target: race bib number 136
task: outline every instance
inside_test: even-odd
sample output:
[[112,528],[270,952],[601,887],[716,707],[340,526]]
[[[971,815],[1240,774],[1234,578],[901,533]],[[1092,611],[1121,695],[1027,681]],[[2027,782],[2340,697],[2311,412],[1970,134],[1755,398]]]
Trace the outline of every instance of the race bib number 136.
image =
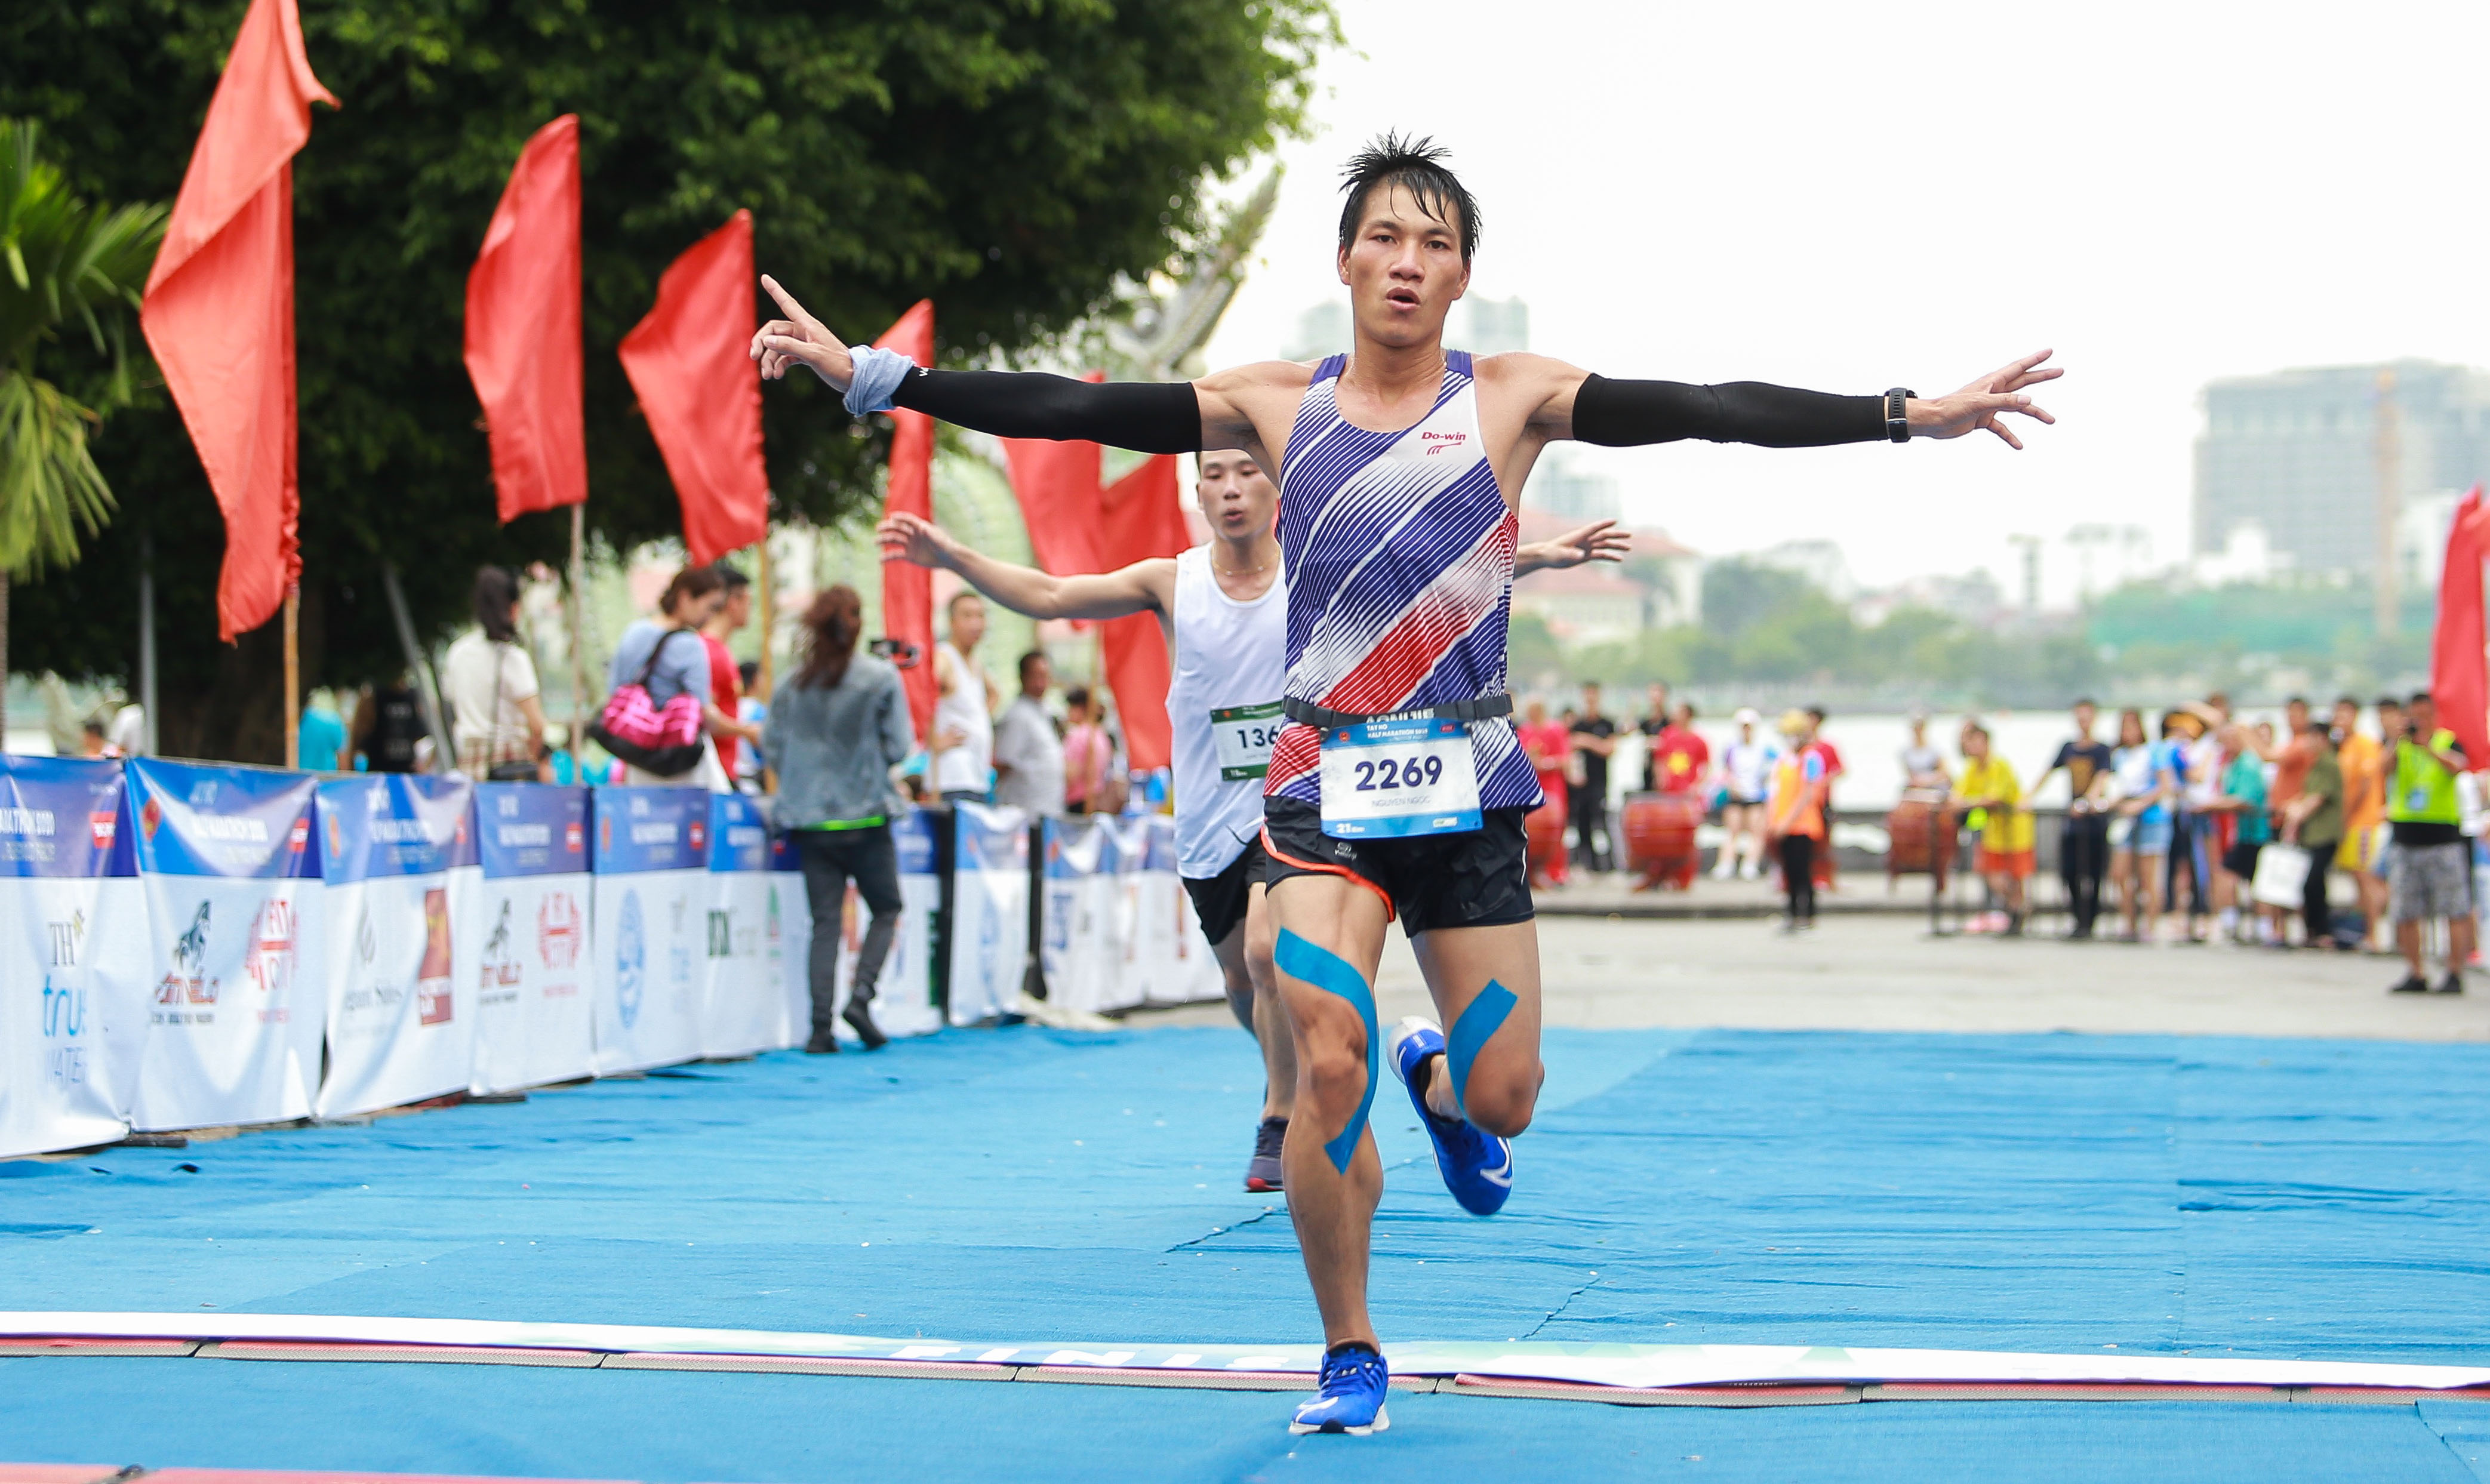
[[1285,724],[1282,702],[1274,701],[1258,705],[1211,710],[1209,713],[1222,782],[1266,777],[1275,740]]

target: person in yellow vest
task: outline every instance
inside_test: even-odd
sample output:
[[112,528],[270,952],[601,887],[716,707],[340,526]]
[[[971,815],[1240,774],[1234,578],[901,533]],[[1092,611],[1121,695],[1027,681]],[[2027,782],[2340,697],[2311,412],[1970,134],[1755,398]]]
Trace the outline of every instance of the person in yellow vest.
[[1992,914],[1982,928],[2013,936],[2022,934],[2026,906],[2025,884],[2034,871],[2036,851],[2033,816],[2022,805],[2022,790],[2011,765],[1993,753],[1990,734],[1978,720],[1968,720],[1959,735],[1964,766],[1954,786],[1957,805],[1966,810],[1965,824],[1981,831],[1974,866],[2004,909],[2002,923]]
[[2407,964],[2407,976],[2391,987],[2391,993],[2424,993],[2432,991],[2423,970],[2423,923],[2432,919],[2446,920],[2447,948],[2444,976],[2435,987],[2437,993],[2462,994],[2463,973],[2475,944],[2469,841],[2464,837],[2456,778],[2472,769],[2456,734],[2438,725],[2433,698],[2425,691],[2413,695],[2406,710],[2407,732],[2393,746],[2387,781],[2386,815],[2391,830],[2389,895],[2398,946]]

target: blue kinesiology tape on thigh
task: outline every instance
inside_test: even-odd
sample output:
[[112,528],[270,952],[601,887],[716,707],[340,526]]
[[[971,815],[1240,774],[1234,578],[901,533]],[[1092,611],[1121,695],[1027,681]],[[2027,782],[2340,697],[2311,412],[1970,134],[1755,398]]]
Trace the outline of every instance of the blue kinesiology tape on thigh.
[[1337,1170],[1345,1174],[1367,1125],[1379,1067],[1380,1035],[1373,995],[1363,975],[1344,959],[1287,929],[1280,930],[1273,958],[1278,969],[1295,978],[1345,1000],[1358,1011],[1365,1029],[1367,1064],[1365,1086],[1355,1112],[1340,1135],[1324,1145],[1324,1150]]
[[1514,994],[1492,978],[1462,1011],[1447,1033],[1446,1058],[1457,1106],[1466,1109],[1466,1087],[1473,1062],[1496,1031],[1504,1024],[1518,1002]]

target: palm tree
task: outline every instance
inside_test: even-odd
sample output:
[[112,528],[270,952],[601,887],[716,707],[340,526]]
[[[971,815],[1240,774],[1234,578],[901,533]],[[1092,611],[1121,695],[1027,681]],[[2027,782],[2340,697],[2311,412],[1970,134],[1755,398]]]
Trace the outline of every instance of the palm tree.
[[[129,402],[134,389],[124,309],[136,307],[168,215],[161,205],[92,207],[72,194],[57,168],[39,158],[37,124],[0,118],[0,683],[6,683],[8,581],[76,561],[79,532],[93,537],[113,509],[113,498],[88,449],[88,438],[106,414]],[[84,404],[36,374],[39,350],[56,340],[63,327],[81,332],[107,367]],[[6,729],[5,688],[0,688],[0,729]]]

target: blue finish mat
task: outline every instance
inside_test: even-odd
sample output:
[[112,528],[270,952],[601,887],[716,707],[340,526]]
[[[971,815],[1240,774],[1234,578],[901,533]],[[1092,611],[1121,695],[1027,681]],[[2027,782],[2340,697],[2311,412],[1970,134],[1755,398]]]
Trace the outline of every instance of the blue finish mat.
[[[1516,1197],[1492,1222],[1466,1217],[1442,1190],[1397,1085],[1375,1102],[1389,1186],[1377,1224],[1374,1307],[1386,1338],[1743,1342],[2484,1362],[2490,1342],[2490,1047],[2170,1038],[1552,1031],[1541,1121],[1519,1145]],[[487,1106],[52,1163],[0,1163],[0,1309],[238,1310],[675,1324],[1023,1341],[1305,1342],[1316,1325],[1285,1213],[1237,1189],[1260,1090],[1250,1042],[1225,1030],[1071,1035],[1026,1028],[901,1043],[878,1056],[775,1057],[536,1093],[526,1106]],[[2202,1404],[1894,1404],[1734,1413],[1431,1396],[1395,1397],[1396,1429],[1380,1440],[1288,1440],[1286,1396],[741,1375],[49,1358],[0,1362],[0,1459],[757,1480],[1005,1471],[1019,1477],[1394,1477],[1512,1457],[1536,1476],[1986,1478],[2009,1447],[2023,1477],[2490,1478],[2490,1407],[2458,1403],[2344,1409]]]

